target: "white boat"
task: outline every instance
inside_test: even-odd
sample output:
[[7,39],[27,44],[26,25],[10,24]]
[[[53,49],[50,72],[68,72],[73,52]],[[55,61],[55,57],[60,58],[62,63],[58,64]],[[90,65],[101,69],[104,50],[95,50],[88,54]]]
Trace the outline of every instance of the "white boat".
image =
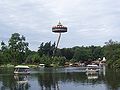
[[15,66],[14,70],[14,74],[29,74],[30,72],[29,67],[27,66],[17,65],[19,66]]
[[86,72],[86,74],[93,74],[97,73],[100,69],[101,68],[97,65],[87,65]]
[[41,68],[44,68],[45,66],[45,64],[39,64],[40,69]]

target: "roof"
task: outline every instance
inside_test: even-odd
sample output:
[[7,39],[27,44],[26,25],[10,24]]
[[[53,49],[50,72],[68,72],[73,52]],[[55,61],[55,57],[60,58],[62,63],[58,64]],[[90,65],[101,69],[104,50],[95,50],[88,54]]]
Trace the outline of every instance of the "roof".
[[15,68],[30,68],[27,66],[17,65],[19,66],[15,66]]
[[46,65],[44,64],[38,64],[41,65]]
[[87,65],[87,67],[98,67],[98,65]]

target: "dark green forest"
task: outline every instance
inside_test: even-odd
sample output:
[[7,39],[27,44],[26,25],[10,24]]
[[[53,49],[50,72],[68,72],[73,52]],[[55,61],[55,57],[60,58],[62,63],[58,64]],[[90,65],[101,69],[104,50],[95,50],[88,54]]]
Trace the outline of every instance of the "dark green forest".
[[52,41],[47,42],[43,42],[38,46],[38,50],[37,51],[33,51],[29,49],[29,42],[27,42],[25,36],[19,34],[19,33],[15,33],[11,35],[10,39],[9,39],[7,44],[3,41],[1,41],[0,50],[0,65],[13,64],[13,65],[24,64],[38,64],[43,63],[47,66],[49,66],[52,64],[56,65],[57,66],[62,66],[66,63],[64,62],[87,62],[91,61],[98,60],[98,58],[101,58],[106,57],[107,62],[107,66],[113,68],[120,68],[120,42],[115,41],[111,40],[110,39],[107,43],[106,41],[104,46],[93,46],[95,45],[87,46],[77,46],[69,48],[65,48],[59,49],[61,48],[56,48],[56,44],[51,42]]

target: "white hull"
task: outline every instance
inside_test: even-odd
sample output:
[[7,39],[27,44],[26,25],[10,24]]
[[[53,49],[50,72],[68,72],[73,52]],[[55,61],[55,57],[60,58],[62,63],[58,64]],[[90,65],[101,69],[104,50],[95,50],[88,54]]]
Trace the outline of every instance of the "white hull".
[[86,70],[86,74],[95,74],[99,72],[100,68],[96,65],[88,65],[87,69]]
[[14,72],[14,74],[30,74],[30,72]]

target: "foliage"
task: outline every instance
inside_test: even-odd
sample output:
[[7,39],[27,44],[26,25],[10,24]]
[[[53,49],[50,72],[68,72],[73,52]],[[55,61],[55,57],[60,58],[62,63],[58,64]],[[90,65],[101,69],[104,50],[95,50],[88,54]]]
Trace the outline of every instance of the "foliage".
[[8,42],[9,42],[8,48],[9,48],[11,56],[13,57],[13,61],[15,65],[16,63],[20,64],[25,61],[23,60],[26,58],[24,58],[26,51],[27,49],[28,51],[28,44],[29,43],[25,42],[25,37],[24,36],[20,36],[20,34],[18,33],[16,33],[12,34],[12,35]]
[[48,56],[43,55],[43,57],[42,55],[40,62],[41,60],[43,64],[44,63],[46,67],[47,67],[51,66],[49,65],[52,64],[52,58]]
[[74,47],[74,55],[72,60],[79,62],[80,60],[82,62],[92,60],[97,60],[98,58],[102,58],[103,56],[103,54],[102,47],[98,46],[91,46],[87,47],[81,46],[83,47]]
[[0,58],[0,65],[5,64],[23,64],[21,63],[30,64],[38,64],[42,63],[46,65],[47,66],[51,66],[49,65],[53,64],[56,66],[62,66],[66,63],[64,62],[73,62],[71,63],[78,62],[87,62],[95,60],[99,60],[97,59],[100,58],[106,57],[107,61],[107,65],[110,67],[115,68],[120,68],[120,43],[116,41],[109,40],[108,42],[105,42],[105,44],[103,47],[99,46],[80,46],[82,47],[77,46],[70,48],[61,48],[63,49],[57,48],[55,47],[55,43],[47,42],[46,43],[42,42],[39,47],[38,51],[33,51],[29,50],[28,46],[29,44],[26,40],[24,36],[19,34],[20,33],[13,33],[8,42],[8,45],[6,45],[4,41],[1,41]]
[[55,49],[55,43],[53,44],[50,43],[52,42],[46,42],[48,43],[43,44],[45,43],[41,43],[40,48],[39,46],[38,52],[40,56],[45,55],[49,56],[53,56],[53,53]]
[[64,57],[58,57],[56,56],[52,58],[52,64],[54,64],[56,66],[63,66],[65,64],[66,58]]
[[38,53],[33,53],[35,54],[31,54],[27,56],[25,63],[32,64],[30,63],[35,64],[39,63],[40,59],[40,55],[39,57]]
[[62,57],[63,55],[66,59],[71,60],[72,59],[74,54],[74,50],[71,48],[65,48],[61,49],[61,51]]
[[104,49],[104,55],[106,56],[107,60],[108,66],[114,68],[118,67],[120,63],[118,62],[120,62],[119,58],[120,60],[120,43],[119,42],[115,42],[111,40],[108,40],[110,41],[105,43],[107,44],[103,47]]
[[104,56],[102,47],[98,46],[91,46],[89,47],[91,54],[90,55],[92,56],[90,56],[92,60],[97,60],[98,58],[102,58]]
[[19,33],[16,33],[12,34],[12,35],[8,42],[8,47],[2,40],[1,45],[1,57],[4,57],[2,59],[4,63],[5,65],[5,63],[20,64],[24,62],[25,58],[26,51],[28,50],[28,44],[29,43],[25,42],[25,37],[24,36],[20,36],[20,34]]
[[75,52],[73,57],[77,62],[80,61],[87,61],[89,59],[90,55],[90,51],[83,47],[81,48],[79,48],[75,49]]

